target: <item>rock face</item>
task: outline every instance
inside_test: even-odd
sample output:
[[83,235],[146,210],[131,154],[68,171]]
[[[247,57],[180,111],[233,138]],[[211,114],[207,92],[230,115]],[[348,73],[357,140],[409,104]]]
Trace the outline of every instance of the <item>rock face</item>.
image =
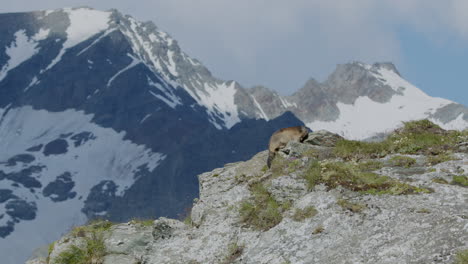
[[[435,164],[432,156],[391,154],[380,158],[346,162],[336,154],[335,143],[327,139],[340,137],[324,131],[310,134],[308,139],[314,139],[315,144],[291,142],[275,160],[270,171],[265,169],[266,151],[260,152],[248,161],[228,164],[221,168],[199,175],[200,197],[195,200],[191,213],[184,223],[177,220],[161,218],[150,224],[135,222],[114,225],[102,232],[106,253],[100,259],[106,263],[335,263],[453,263],[458,253],[466,248],[468,233],[468,182],[457,184],[453,175],[467,179],[468,165],[468,153],[454,153],[451,160]],[[337,173],[329,170],[331,164],[340,164],[346,167],[387,176],[382,179],[398,186],[413,186],[413,192],[394,192],[393,186],[378,195],[368,189],[352,192],[350,185],[339,185],[333,188],[328,178]],[[259,214],[270,222],[262,226],[246,220],[249,216],[245,214],[246,203],[266,200],[266,211],[259,210]],[[78,237],[73,232],[56,242],[48,263],[54,263],[71,242],[77,244],[86,236]],[[321,175],[322,183],[311,186],[304,174],[311,171],[309,165],[318,163],[322,166],[317,175]],[[31,259],[29,263],[46,263],[44,256]],[[468,142],[468,133],[458,137],[457,142]],[[321,146],[315,142],[325,142]]]

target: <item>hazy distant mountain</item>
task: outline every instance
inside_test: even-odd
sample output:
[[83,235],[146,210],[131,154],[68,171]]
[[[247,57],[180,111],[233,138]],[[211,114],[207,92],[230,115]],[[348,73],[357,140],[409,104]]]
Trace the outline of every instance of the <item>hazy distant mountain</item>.
[[306,123],[311,129],[329,129],[349,137],[362,138],[393,128],[402,121],[427,117],[447,128],[467,127],[468,111],[463,106],[444,99],[432,98],[402,79],[392,64],[365,65],[358,63],[340,65],[324,84],[311,80],[295,94],[283,97],[264,87],[245,89],[236,82],[216,79],[200,62],[184,53],[173,39],[150,22],[141,23],[114,10],[104,12],[86,8],[78,8],[26,13],[0,14],[0,188],[0,254],[9,256],[6,262],[15,263],[26,258],[32,248],[45,244],[58,237],[70,226],[83,223],[87,218],[104,217],[116,221],[123,221],[133,217],[177,216],[190,206],[198,191],[197,174],[234,161],[245,160],[265,148],[270,134],[278,128]]

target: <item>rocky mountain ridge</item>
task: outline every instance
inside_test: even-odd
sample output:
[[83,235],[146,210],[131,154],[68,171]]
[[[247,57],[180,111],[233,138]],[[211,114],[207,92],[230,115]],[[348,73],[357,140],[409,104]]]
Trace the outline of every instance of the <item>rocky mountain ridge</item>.
[[[191,213],[184,222],[160,217],[154,221],[133,221],[122,224],[96,222],[84,227],[78,227],[47,248],[38,251],[28,264],[63,263],[79,255],[82,260],[91,259],[96,263],[331,263],[463,263],[468,259],[467,237],[468,233],[468,174],[468,132],[446,132],[426,121],[406,124],[404,129],[391,134],[386,140],[394,142],[417,135],[394,149],[378,149],[386,143],[367,143],[344,140],[339,136],[325,131],[313,132],[304,144],[292,142],[278,154],[270,170],[265,168],[266,151],[260,152],[249,161],[227,164],[223,167],[199,175],[200,197],[195,200]],[[427,142],[428,131],[438,142]],[[93,242],[102,246],[91,246]]]

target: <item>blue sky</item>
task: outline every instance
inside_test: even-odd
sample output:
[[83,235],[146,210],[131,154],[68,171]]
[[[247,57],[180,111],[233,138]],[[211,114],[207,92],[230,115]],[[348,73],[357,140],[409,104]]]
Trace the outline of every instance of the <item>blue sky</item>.
[[404,77],[430,95],[450,99],[468,106],[468,69],[465,65],[468,60],[468,0],[353,0],[293,0],[289,1],[277,0],[140,0],[136,1],[120,0],[43,0],[39,1],[15,0],[1,4],[0,12],[13,12],[86,5],[103,10],[114,8],[139,20],[150,20],[174,37],[188,54],[200,60],[219,78],[226,80],[236,80],[246,87],[264,85],[286,95],[298,90],[310,77],[322,81],[333,71],[336,65],[356,60],[371,63],[383,61],[392,61]]

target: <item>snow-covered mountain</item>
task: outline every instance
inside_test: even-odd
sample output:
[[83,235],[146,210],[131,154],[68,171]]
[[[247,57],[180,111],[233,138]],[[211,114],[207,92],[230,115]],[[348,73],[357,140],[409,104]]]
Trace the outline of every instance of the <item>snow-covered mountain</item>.
[[307,82],[304,87],[292,95],[283,97],[272,91],[262,87],[256,87],[250,90],[251,95],[255,98],[259,105],[259,116],[272,119],[285,111],[291,111],[305,123],[311,129],[326,129],[352,139],[363,139],[371,137],[378,133],[385,133],[401,125],[403,121],[407,121],[427,118],[446,129],[463,129],[468,127],[468,108],[447,99],[431,97],[404,79],[392,63],[377,63],[370,65],[359,62],[355,62],[338,66],[325,82],[320,83],[312,79]]
[[178,217],[199,193],[196,175],[234,161],[245,160],[265,148],[270,134],[278,128],[306,123],[311,129],[328,129],[352,138],[363,138],[392,128],[405,120],[428,117],[445,127],[454,128],[467,127],[468,110],[463,106],[447,100],[432,98],[402,79],[392,64],[367,65],[360,63],[340,65],[327,81],[321,83],[311,80],[292,96],[281,96],[265,87],[244,88],[236,82],[217,79],[198,61],[182,51],[175,40],[150,22],[141,23],[114,10],[104,12],[86,8],[69,8],[27,13],[0,14],[0,177],[0,254],[7,257],[1,263],[18,263],[27,258],[32,249],[56,239],[71,226],[81,224],[89,218],[102,217],[117,221],[125,221],[133,217],[143,218],[162,216]]

